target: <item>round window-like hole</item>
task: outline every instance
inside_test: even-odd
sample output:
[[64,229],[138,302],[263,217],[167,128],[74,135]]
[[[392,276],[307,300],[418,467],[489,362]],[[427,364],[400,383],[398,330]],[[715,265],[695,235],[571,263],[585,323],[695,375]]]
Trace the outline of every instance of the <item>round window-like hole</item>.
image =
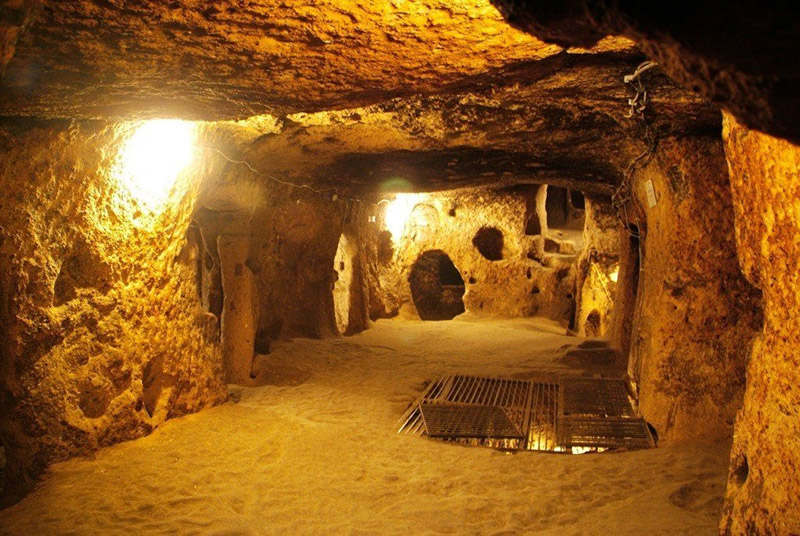
[[746,456],[742,454],[737,456],[732,464],[735,468],[732,473],[733,479],[737,485],[741,486],[747,481],[749,474],[749,464]]
[[501,230],[494,227],[483,227],[477,231],[472,241],[473,245],[478,249],[482,256],[488,260],[493,261],[502,260],[503,256],[503,250],[504,236]]

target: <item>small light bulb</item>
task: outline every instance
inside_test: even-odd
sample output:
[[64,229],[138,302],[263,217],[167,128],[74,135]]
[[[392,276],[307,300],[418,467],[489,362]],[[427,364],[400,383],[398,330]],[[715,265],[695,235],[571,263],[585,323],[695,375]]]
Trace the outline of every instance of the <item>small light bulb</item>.
[[609,274],[609,278],[612,282],[617,283],[618,279],[619,270],[619,266],[615,266]]
[[191,162],[194,151],[193,143],[194,133],[194,123],[178,120],[152,120],[140,125],[125,143],[121,151],[120,160],[120,169],[121,177],[131,193],[145,205],[152,209],[163,203],[170,192],[180,172]]

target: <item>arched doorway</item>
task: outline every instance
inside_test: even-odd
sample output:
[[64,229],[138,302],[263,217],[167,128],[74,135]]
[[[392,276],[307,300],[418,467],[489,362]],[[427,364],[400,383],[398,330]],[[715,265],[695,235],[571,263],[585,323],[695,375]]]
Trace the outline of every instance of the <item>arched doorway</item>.
[[409,276],[409,280],[413,302],[422,320],[449,320],[465,311],[463,296],[465,292],[465,285],[460,273],[449,257],[442,250],[432,250],[422,253],[412,267]]
[[334,269],[337,275],[333,290],[334,310],[337,329],[340,334],[346,333],[349,323],[351,295],[351,287],[353,279],[353,260],[355,256],[355,247],[352,241],[348,239],[346,235],[342,234],[339,241],[334,261]]

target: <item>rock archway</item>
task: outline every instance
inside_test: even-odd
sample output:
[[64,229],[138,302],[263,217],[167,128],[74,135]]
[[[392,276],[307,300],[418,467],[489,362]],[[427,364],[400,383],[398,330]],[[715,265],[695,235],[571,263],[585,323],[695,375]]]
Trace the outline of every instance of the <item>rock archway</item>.
[[465,285],[460,273],[447,254],[440,250],[432,250],[422,253],[412,267],[409,276],[409,281],[413,301],[421,320],[449,320],[463,313],[465,309],[463,298],[465,291]]

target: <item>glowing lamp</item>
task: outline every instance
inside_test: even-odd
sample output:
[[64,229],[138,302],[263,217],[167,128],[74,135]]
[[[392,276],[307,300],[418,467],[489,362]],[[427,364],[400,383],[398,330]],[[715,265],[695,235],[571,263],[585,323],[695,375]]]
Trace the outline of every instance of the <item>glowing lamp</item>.
[[152,209],[164,202],[169,194],[180,172],[189,165],[193,157],[194,125],[190,122],[175,120],[153,120],[144,123],[135,130],[125,143],[120,154],[120,175],[130,192],[142,203]]
[[407,221],[413,209],[419,202],[421,196],[418,194],[397,194],[396,198],[388,204],[384,218],[385,225],[395,239],[399,239],[403,233]]
[[619,271],[619,266],[614,266],[612,270],[609,274],[609,278],[612,282],[617,283],[618,279]]

